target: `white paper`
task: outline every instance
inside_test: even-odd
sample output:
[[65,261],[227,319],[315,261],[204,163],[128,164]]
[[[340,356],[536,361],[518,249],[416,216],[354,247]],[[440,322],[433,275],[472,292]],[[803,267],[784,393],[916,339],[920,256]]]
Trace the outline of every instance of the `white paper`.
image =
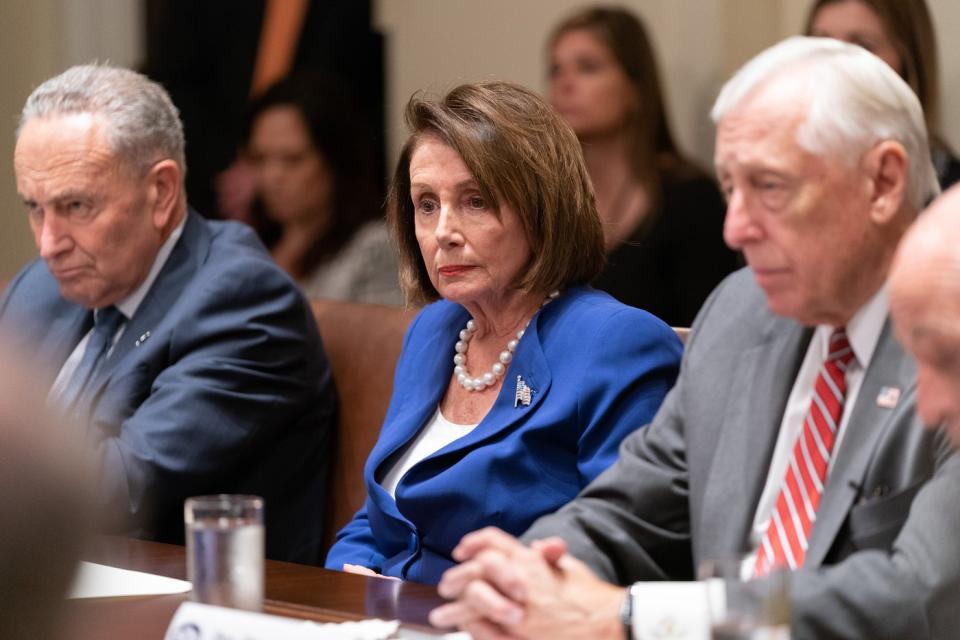
[[192,585],[188,582],[163,576],[122,569],[81,561],[68,598],[93,598],[175,594],[191,591]]
[[184,602],[178,609],[166,632],[165,640],[195,640],[203,638],[216,638],[220,640],[273,640],[280,638],[287,640],[386,640],[390,638],[400,638],[432,640],[469,640],[469,634],[429,634],[399,628],[399,622],[374,619],[337,623],[319,623],[272,615],[219,607],[192,602]]

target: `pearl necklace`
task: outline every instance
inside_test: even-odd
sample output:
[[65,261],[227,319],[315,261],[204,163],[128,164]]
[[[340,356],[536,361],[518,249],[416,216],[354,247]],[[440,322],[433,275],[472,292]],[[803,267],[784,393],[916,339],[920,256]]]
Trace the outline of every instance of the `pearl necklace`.
[[[458,383],[468,391],[481,391],[494,384],[504,374],[507,365],[511,362],[519,341],[523,336],[530,320],[525,323],[523,328],[516,333],[516,338],[508,341],[505,349],[499,355],[499,361],[494,363],[491,369],[478,377],[471,377],[467,371],[467,363],[466,354],[469,342],[476,331],[475,320],[469,319],[464,330],[460,331],[458,340],[455,345],[454,366],[454,374]],[[552,291],[541,305],[541,308],[545,306],[559,295],[559,291]]]

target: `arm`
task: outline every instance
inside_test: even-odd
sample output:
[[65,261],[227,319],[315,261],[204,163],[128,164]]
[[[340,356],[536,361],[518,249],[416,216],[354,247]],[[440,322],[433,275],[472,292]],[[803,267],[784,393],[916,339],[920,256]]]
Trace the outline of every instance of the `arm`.
[[[117,524],[126,529],[154,512],[164,514],[177,510],[185,497],[239,484],[241,479],[256,477],[262,487],[283,487],[292,492],[312,468],[321,474],[327,453],[324,444],[333,409],[329,372],[309,308],[289,280],[273,267],[264,268],[251,258],[198,276],[183,290],[157,327],[153,339],[143,345],[140,365],[118,379],[112,379],[93,418],[91,432],[94,450],[101,464],[100,500],[108,514],[126,514],[131,522]],[[267,459],[276,464],[270,469],[261,468]]]
[[345,565],[352,564],[366,567],[378,573],[382,571],[383,556],[380,552],[375,538],[371,529],[367,513],[367,506],[365,503],[351,521],[337,534],[336,541],[329,551],[325,563],[326,569],[343,570]]
[[676,379],[682,350],[682,345],[672,330],[646,313],[628,308],[609,316],[597,329],[587,351],[591,358],[582,369],[591,373],[582,377],[577,406],[579,424],[585,425],[578,442],[578,469],[582,486],[586,486],[616,461],[620,445],[626,437],[641,427],[650,423]]

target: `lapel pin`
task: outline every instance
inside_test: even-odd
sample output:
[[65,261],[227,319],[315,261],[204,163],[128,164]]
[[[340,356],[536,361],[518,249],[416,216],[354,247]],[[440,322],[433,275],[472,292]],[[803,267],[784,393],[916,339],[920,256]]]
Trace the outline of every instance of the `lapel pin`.
[[151,334],[151,331],[146,331],[137,339],[135,343],[135,347],[141,346],[146,340],[150,338]]
[[536,392],[525,383],[520,375],[517,376],[515,399],[515,408],[521,405],[524,406],[529,406],[532,400],[532,395]]
[[899,388],[893,387],[888,387],[884,386],[881,389],[876,398],[876,405],[881,408],[892,409],[896,406],[899,400],[901,392]]

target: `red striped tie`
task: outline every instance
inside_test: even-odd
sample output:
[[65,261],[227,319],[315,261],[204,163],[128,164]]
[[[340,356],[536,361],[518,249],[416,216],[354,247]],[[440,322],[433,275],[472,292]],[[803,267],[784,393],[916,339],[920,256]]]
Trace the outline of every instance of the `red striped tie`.
[[754,572],[755,577],[762,577],[775,568],[788,567],[792,570],[802,566],[827,474],[828,465],[843,411],[846,388],[846,370],[854,356],[844,329],[840,327],[831,335],[828,356],[820,369],[814,385],[810,408],[804,422],[802,431],[793,448],[785,476],[767,528],[758,551]]

